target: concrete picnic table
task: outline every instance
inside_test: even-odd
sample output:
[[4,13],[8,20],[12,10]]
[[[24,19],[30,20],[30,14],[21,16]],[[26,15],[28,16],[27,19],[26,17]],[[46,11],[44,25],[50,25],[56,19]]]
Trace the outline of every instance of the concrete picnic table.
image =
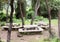
[[39,26],[36,25],[24,25],[24,28],[34,28],[35,26],[35,28]]
[[44,30],[40,27],[36,25],[24,25],[24,28],[18,29],[18,32],[40,32]]

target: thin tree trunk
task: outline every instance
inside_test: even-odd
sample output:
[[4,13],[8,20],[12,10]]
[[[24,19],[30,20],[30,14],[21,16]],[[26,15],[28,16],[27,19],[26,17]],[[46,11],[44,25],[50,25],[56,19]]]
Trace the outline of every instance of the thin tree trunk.
[[35,7],[35,18],[37,16],[37,12],[40,6],[40,0],[37,0]]
[[37,16],[37,12],[40,6],[40,0],[37,0],[37,1],[35,5],[34,16],[32,16],[31,25],[32,25],[36,16]]
[[24,26],[24,21],[23,14],[21,9],[21,5],[20,3],[20,8],[21,14],[22,26],[23,27],[24,27],[23,24]]
[[59,8],[58,15],[58,33],[60,39],[60,10]]
[[0,11],[2,11],[2,2],[0,0]]
[[[1,18],[0,20],[0,36],[1,34]],[[1,7],[1,0],[0,2],[0,9]],[[1,40],[1,35],[0,37],[0,42]],[[0,11],[1,13],[1,9]]]
[[[1,34],[1,24],[0,25],[0,36]],[[1,42],[1,35],[0,37],[0,42]],[[1,20],[0,22],[1,23]]]
[[48,4],[48,0],[44,0],[46,1],[47,11],[49,18],[48,17],[49,21],[49,29],[50,37],[54,36],[53,35],[51,31],[51,19],[50,8]]
[[11,38],[11,35],[12,25],[13,19],[12,21],[13,15],[13,10],[14,12],[13,5],[14,0],[10,0],[11,11],[10,16],[10,25],[8,30],[7,41],[8,42],[10,42]]
[[20,8],[19,9],[21,13],[21,17],[22,23],[22,27],[25,27],[23,26],[24,24],[24,20],[22,11],[21,7],[22,9],[21,4],[21,0],[18,0],[19,6]]
[[8,3],[7,7],[6,14],[6,23],[8,23],[8,14],[9,4],[9,0],[8,1],[7,5]]
[[1,10],[1,0],[0,2],[0,12]]
[[34,17],[32,15],[31,25],[33,25],[34,19]]

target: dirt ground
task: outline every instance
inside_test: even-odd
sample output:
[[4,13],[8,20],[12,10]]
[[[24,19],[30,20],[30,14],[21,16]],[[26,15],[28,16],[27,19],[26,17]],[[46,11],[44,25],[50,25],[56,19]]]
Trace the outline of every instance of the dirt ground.
[[[30,40],[34,39],[47,38],[49,37],[49,34],[47,30],[46,30],[42,32],[42,34],[30,35],[23,35],[23,37],[17,37],[17,31],[12,31],[11,36],[11,42],[30,42]],[[6,42],[7,38],[7,31],[0,31],[1,36],[0,34],[2,40],[4,40]],[[53,31],[57,32],[57,28],[56,30],[57,26],[56,28],[55,26]]]

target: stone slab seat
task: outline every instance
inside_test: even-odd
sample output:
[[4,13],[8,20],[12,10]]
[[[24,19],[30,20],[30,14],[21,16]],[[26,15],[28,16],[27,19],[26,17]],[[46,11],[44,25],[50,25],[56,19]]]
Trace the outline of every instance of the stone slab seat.
[[37,23],[37,25],[44,29],[48,29],[49,25],[49,24],[43,21],[41,21]]
[[[20,29],[20,24],[14,23],[12,23],[12,29],[17,30],[19,27]],[[2,26],[2,30],[6,29],[7,30],[8,30],[10,23],[6,23],[5,26]]]
[[44,30],[24,30],[18,29],[18,32],[40,32]]
[[[9,26],[2,26],[2,28],[9,28]],[[18,26],[15,26],[11,28],[20,28],[20,26],[16,27]]]
[[[18,26],[14,26],[13,28],[12,26],[12,30],[17,30],[21,27],[20,26],[16,27]],[[2,26],[2,30],[8,30],[9,26]]]
[[41,26],[43,25],[39,26],[44,29],[48,29],[49,28],[49,24],[48,26]]
[[[13,23],[12,24],[12,25],[16,26],[21,24]],[[4,25],[9,26],[10,24],[10,23],[7,23]]]

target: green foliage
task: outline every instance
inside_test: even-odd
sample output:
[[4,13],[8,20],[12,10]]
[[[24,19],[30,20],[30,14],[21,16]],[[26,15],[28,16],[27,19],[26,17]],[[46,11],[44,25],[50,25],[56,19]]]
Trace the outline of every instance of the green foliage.
[[1,22],[1,26],[4,26],[6,23],[5,22]]
[[15,15],[18,20],[21,16],[20,17],[21,13],[19,9],[20,8],[17,4],[17,8],[14,10],[16,11]]
[[13,18],[13,22],[16,23],[21,23],[21,19],[19,19]]
[[31,19],[34,13],[34,10],[33,12],[32,7],[29,8],[25,11],[27,11],[26,14],[27,12],[26,17],[27,19]]
[[0,14],[0,20],[2,21],[6,21],[6,13],[5,15],[2,11]]
[[31,11],[27,13],[26,18],[31,19],[33,14],[33,11]]
[[[17,1],[17,6],[15,10],[16,14],[15,12],[15,15],[17,19],[21,18],[21,12],[22,11],[23,16],[25,16],[26,12],[26,0],[21,0],[20,3]],[[19,3],[20,5],[21,3],[21,10],[20,9]]]
[[[47,18],[45,18],[43,16],[37,16],[37,18],[36,19],[34,19],[34,23],[39,22],[42,19],[45,23],[49,23],[49,20]],[[52,19],[51,22],[52,25],[58,25],[58,19]],[[21,24],[22,22],[21,19],[16,19],[16,18],[13,18],[13,21],[15,23]],[[26,24],[30,24],[31,23],[31,19],[27,19],[25,17],[24,22],[25,22],[25,26]],[[39,18],[38,17],[39,17]],[[41,19],[40,18],[41,18]],[[40,20],[39,19],[40,19]]]
[[[48,3],[51,8],[51,14],[52,18],[56,18],[57,17],[57,13],[60,5],[60,1],[58,0],[49,0],[49,2]],[[43,1],[40,1],[40,8],[38,9],[41,10],[37,12],[42,16],[46,18],[47,17],[48,18],[47,8],[46,5],[45,0],[41,0]],[[36,2],[36,0],[32,0],[32,3],[33,9]]]
[[38,39],[31,39],[30,42],[60,42],[60,39],[59,39],[55,37],[56,38],[41,38],[37,40]]
[[44,42],[60,42],[60,39],[59,39],[55,37],[54,38],[44,39]]
[[0,0],[0,11],[4,10],[3,9],[3,4]]
[[43,16],[36,16],[35,20],[43,20]]
[[58,10],[53,8],[51,11],[51,15],[52,19],[57,18],[57,14]]

